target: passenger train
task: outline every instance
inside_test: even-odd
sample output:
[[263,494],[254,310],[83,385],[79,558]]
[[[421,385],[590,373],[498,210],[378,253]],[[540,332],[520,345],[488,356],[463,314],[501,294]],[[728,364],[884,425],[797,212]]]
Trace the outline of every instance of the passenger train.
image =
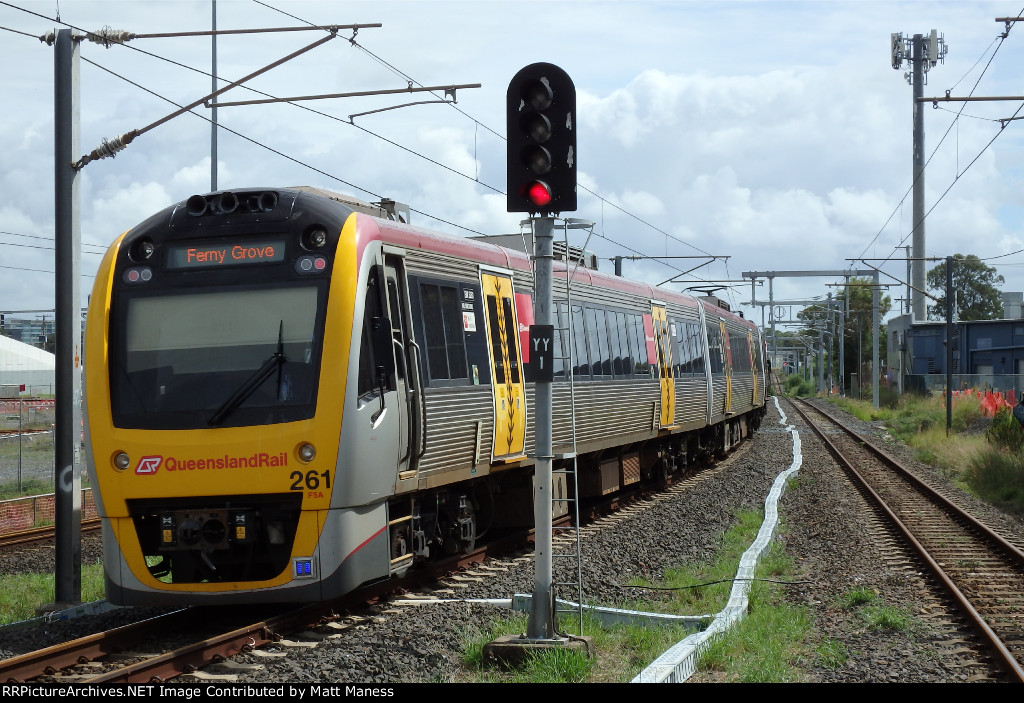
[[[90,301],[86,337],[86,408],[88,464],[102,521],[107,597],[114,604],[203,604],[326,600],[405,571],[426,559],[469,550],[486,530],[533,524],[532,398],[528,338],[533,316],[531,259],[521,251],[413,227],[392,201],[371,204],[311,187],[224,191],[191,197],[156,214],[117,238],[102,260]],[[557,471],[554,496],[599,498],[646,480],[663,479],[708,455],[725,452],[758,427],[765,410],[765,353],[758,326],[715,303],[562,261],[554,263],[555,379],[553,384],[555,467],[576,467],[577,489]],[[565,514],[567,502],[559,500],[554,515]]]

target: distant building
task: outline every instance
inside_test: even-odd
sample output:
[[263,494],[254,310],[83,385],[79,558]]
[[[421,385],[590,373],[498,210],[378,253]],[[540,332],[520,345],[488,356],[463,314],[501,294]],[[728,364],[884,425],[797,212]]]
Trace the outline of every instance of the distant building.
[[1024,318],[1024,293],[1020,292],[1005,292],[1000,294],[1003,305],[1003,318],[1012,320]]
[[[954,326],[952,345],[952,374],[961,377],[957,385],[986,385],[1002,388],[1021,387],[1021,379],[1006,379],[1005,376],[1024,376],[1024,293],[1003,293],[1004,318],[993,320],[957,321]],[[946,371],[946,322],[932,321],[912,323],[910,314],[888,319],[888,367],[890,371],[890,381],[903,390],[928,387],[944,382]]]
[[5,391],[3,395],[11,396],[24,395],[53,395],[55,378],[55,359],[54,354],[9,337],[0,337],[0,388]]
[[11,313],[0,313],[0,335],[11,338],[24,343],[42,348],[48,338],[54,334],[56,327],[55,314],[43,315],[35,319],[28,319],[17,317],[13,317]]

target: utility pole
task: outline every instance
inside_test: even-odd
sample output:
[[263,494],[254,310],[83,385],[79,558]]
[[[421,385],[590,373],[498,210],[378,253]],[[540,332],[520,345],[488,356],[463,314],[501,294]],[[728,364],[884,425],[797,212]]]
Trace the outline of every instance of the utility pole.
[[913,230],[912,235],[913,261],[911,278],[914,290],[912,303],[913,321],[924,321],[926,317],[925,298],[918,292],[925,289],[925,273],[922,261],[925,255],[924,198],[924,127],[922,99],[926,73],[946,55],[948,49],[943,38],[933,28],[927,40],[920,34],[915,34],[912,39],[904,37],[902,33],[892,33],[891,38],[891,51],[892,67],[897,70],[903,69],[905,63],[910,63],[912,72],[903,74],[913,89]]
[[908,245],[904,247],[906,253],[907,263],[906,286],[905,312],[909,314],[911,311],[911,267],[912,262],[911,257],[911,247]]

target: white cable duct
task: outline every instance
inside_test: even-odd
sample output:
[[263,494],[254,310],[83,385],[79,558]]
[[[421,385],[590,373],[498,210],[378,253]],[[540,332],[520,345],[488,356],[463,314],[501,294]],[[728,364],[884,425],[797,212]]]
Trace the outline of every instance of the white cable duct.
[[778,424],[783,424],[793,437],[793,461],[789,468],[778,475],[773,484],[765,503],[765,517],[756,539],[741,558],[739,566],[728,603],[706,630],[689,636],[669,649],[633,679],[631,683],[662,683],[683,682],[694,672],[699,655],[712,640],[746,615],[750,585],[758,562],[770,546],[778,526],[778,504],[789,478],[797,473],[802,463],[801,445],[798,431],[791,425],[786,425],[787,418],[782,411],[777,398],[772,397],[781,418]]

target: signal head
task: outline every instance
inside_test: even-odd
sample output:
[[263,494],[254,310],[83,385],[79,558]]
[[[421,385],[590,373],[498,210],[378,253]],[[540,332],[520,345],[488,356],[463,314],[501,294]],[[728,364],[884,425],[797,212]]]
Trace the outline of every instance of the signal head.
[[575,88],[569,76],[559,67],[546,63],[535,63],[520,70],[509,84],[507,95],[507,211],[537,213],[543,215],[576,210],[576,179]]

